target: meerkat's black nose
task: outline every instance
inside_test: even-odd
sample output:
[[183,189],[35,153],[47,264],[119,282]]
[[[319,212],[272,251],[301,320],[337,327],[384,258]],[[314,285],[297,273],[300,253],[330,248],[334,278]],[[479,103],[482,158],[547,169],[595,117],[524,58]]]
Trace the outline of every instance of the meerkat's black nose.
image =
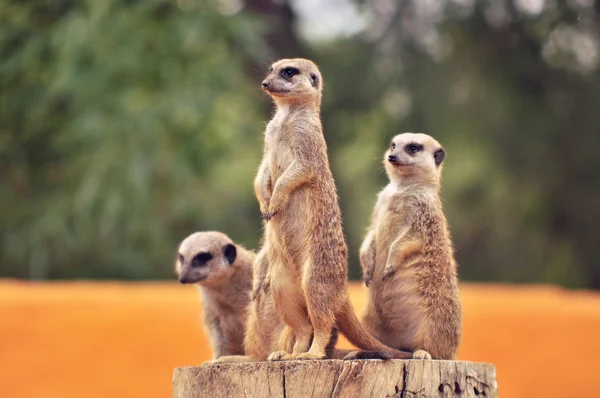
[[388,161],[391,162],[395,162],[397,159],[397,155],[393,154],[390,154],[388,157]]
[[183,276],[179,278],[179,282],[182,284],[184,284],[188,283],[188,281],[186,277],[184,276]]
[[267,88],[268,88],[270,84],[268,83],[270,82],[264,81],[262,83],[262,87],[266,89]]

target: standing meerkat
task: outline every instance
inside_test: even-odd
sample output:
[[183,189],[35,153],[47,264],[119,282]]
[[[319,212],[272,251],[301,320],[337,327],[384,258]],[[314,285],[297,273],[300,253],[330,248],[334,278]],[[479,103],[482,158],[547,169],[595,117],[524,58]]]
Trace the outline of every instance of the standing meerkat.
[[252,278],[252,270],[255,254],[232,242],[228,236],[219,232],[196,232],[182,241],[179,247],[175,265],[175,269],[181,283],[197,285],[202,298],[203,308],[203,320],[211,342],[213,359],[226,355],[244,355],[244,334],[247,316],[247,310],[251,300]]
[[[347,290],[347,249],[343,234],[341,215],[334,181],[329,166],[327,151],[320,120],[322,78],[316,64],[306,59],[283,59],[274,63],[261,86],[274,100],[277,110],[267,127],[265,135],[264,157],[255,180],[255,191],[266,224],[266,240],[269,267],[268,276],[274,305],[285,326],[281,336],[280,349],[269,356],[269,360],[294,359],[321,359],[326,357],[326,350],[336,324],[349,341],[362,349],[387,351],[396,358],[406,358],[412,355],[385,346],[370,335],[355,316]],[[290,354],[290,341],[295,341]]]
[[[214,361],[217,363],[266,361],[270,353],[279,350],[279,344],[284,326],[276,311],[267,276],[268,270],[267,249],[264,245],[257,255],[254,264],[253,273],[252,302],[250,306],[245,332],[244,345],[245,355],[235,355],[223,356]],[[326,350],[327,358],[342,359],[352,350],[334,349],[337,339],[337,330],[332,335]],[[287,349],[291,351],[295,340],[292,338],[287,340],[289,345]]]
[[454,359],[459,343],[461,332],[461,309],[457,277],[457,269],[447,223],[439,195],[442,166],[445,155],[444,149],[436,140],[425,134],[404,133],[393,138],[383,160],[390,182],[379,194],[372,218],[372,223],[360,250],[360,259],[366,285],[370,287],[363,322],[370,332],[387,345],[414,352],[414,358]]

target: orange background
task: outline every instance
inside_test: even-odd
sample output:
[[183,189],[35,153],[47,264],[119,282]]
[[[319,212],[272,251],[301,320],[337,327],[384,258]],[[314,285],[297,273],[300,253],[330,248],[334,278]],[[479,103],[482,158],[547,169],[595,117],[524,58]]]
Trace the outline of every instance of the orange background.
[[[195,288],[171,283],[31,283],[12,281],[0,281],[0,398],[37,397],[167,397],[171,395],[171,380],[173,368],[178,366],[197,365],[210,358],[210,352],[200,321],[201,304]],[[493,363],[497,368],[500,397],[570,397],[597,396],[598,369],[594,364],[600,356],[600,293],[574,292],[552,287],[463,284],[461,288],[464,316],[462,343],[458,359]],[[365,291],[359,284],[353,284],[350,289],[355,308],[363,308]]]

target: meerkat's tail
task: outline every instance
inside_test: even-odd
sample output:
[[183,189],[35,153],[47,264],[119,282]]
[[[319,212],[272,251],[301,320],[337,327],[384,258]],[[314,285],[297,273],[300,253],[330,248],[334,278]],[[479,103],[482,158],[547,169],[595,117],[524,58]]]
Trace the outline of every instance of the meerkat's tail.
[[346,359],[408,359],[412,358],[412,353],[394,349],[385,345],[371,335],[360,322],[356,316],[348,298],[346,298],[345,302],[336,317],[337,324],[341,332],[347,337],[350,342],[366,352],[357,352]]

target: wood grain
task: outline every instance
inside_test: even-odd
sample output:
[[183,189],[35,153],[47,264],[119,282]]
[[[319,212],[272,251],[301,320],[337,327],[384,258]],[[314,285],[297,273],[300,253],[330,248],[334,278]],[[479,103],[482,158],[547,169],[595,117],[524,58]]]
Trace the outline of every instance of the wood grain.
[[340,360],[313,361],[262,362],[227,364],[209,364],[197,367],[175,368],[172,385],[174,398],[211,397],[283,397],[287,398],[356,397],[498,397],[496,373],[494,365],[459,361],[392,360],[388,361],[370,360],[344,361]]

